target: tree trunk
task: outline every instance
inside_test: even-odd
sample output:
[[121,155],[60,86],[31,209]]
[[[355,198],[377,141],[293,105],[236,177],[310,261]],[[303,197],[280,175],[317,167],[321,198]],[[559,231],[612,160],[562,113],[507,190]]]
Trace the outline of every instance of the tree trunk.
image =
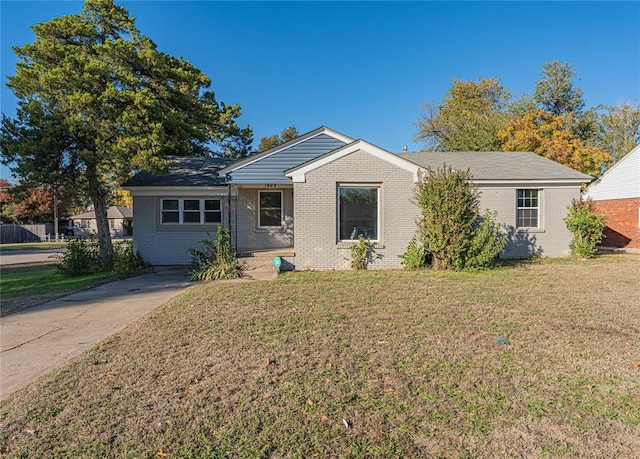
[[101,254],[102,262],[102,268],[106,270],[111,269],[113,260],[113,247],[108,223],[106,202],[104,189],[97,176],[95,168],[87,167],[87,176],[91,198],[93,204],[96,217],[97,229],[97,236]]

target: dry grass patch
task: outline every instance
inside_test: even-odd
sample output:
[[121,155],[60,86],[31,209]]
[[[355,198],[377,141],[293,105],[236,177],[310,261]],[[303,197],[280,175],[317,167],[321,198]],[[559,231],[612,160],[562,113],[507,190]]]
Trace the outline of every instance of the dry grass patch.
[[4,401],[0,413],[0,447],[7,457],[490,457],[633,457],[640,449],[640,369],[633,363],[639,361],[640,327],[640,256],[611,256],[583,262],[555,260],[513,266],[476,274],[386,271],[293,273],[271,282],[210,283],[193,287],[149,316],[97,346],[59,370]]

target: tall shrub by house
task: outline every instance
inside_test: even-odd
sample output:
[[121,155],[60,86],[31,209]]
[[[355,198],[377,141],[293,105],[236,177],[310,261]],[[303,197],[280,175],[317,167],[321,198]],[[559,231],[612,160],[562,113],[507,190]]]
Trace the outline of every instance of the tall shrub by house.
[[[472,177],[469,171],[460,171],[446,165],[436,170],[428,169],[420,175],[414,194],[415,201],[422,211],[418,221],[417,239],[403,256],[404,260],[418,249],[430,256],[411,257],[412,259],[431,260],[431,266],[435,269],[461,270],[467,268],[481,268],[491,265],[504,246],[506,241],[495,222],[495,215],[487,211],[483,217],[479,212],[479,193],[476,186],[472,183]],[[405,263],[405,267],[414,268],[418,265],[414,263]]]

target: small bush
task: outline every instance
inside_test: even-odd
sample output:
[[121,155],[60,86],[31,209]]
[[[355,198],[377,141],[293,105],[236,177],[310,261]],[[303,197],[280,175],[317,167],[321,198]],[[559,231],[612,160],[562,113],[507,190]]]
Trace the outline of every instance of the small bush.
[[[57,268],[63,273],[70,276],[75,276],[104,271],[98,239],[92,235],[87,237],[75,239],[70,239],[67,243],[67,251],[54,257],[62,261]],[[143,260],[139,254],[133,252],[133,246],[131,241],[124,241],[114,244],[113,263],[111,270],[119,277],[126,277],[131,275],[149,270],[152,266]]]
[[369,238],[365,238],[360,234],[358,241],[350,247],[351,263],[351,267],[356,270],[366,270],[368,266],[373,260],[373,247]]
[[571,206],[568,207],[569,213],[564,219],[568,229],[574,235],[570,245],[572,256],[580,258],[590,258],[595,256],[597,249],[597,245],[602,241],[605,224],[605,217],[597,214],[592,209],[591,201],[574,201]]
[[229,230],[225,229],[221,226],[218,227],[215,241],[208,232],[207,238],[201,241],[202,245],[202,249],[190,249],[192,260],[195,266],[190,278],[197,281],[206,281],[224,279],[234,279],[242,276],[231,247],[230,234]]
[[101,256],[98,240],[93,236],[83,238],[71,239],[67,242],[66,251],[54,257],[62,261],[57,268],[63,273],[70,276],[75,276],[102,271]]
[[417,270],[425,267],[427,263],[427,253],[423,244],[419,243],[417,237],[414,235],[408,246],[406,252],[400,255],[402,261],[401,263],[405,270]]
[[129,276],[150,270],[152,267],[149,263],[145,262],[139,254],[134,251],[132,241],[126,240],[128,241],[122,241],[114,245],[113,270],[115,274],[121,277],[125,277]]

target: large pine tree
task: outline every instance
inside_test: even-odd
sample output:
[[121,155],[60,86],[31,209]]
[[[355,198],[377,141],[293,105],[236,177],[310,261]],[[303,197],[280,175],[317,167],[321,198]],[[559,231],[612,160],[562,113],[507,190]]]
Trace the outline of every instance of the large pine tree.
[[104,267],[110,267],[113,253],[106,213],[108,190],[135,170],[161,171],[166,169],[166,155],[210,155],[243,156],[249,152],[252,136],[250,128],[240,128],[236,123],[241,107],[217,101],[213,92],[209,91],[210,79],[186,60],[161,53],[150,39],[140,34],[127,10],[110,0],[87,0],[81,13],[57,18],[31,27],[37,37],[33,43],[13,48],[19,58],[15,75],[9,78],[8,85],[19,100],[16,118],[3,117],[0,141],[3,163],[11,165],[13,173],[23,181],[56,186],[72,182],[90,197],[96,212],[99,239]]

